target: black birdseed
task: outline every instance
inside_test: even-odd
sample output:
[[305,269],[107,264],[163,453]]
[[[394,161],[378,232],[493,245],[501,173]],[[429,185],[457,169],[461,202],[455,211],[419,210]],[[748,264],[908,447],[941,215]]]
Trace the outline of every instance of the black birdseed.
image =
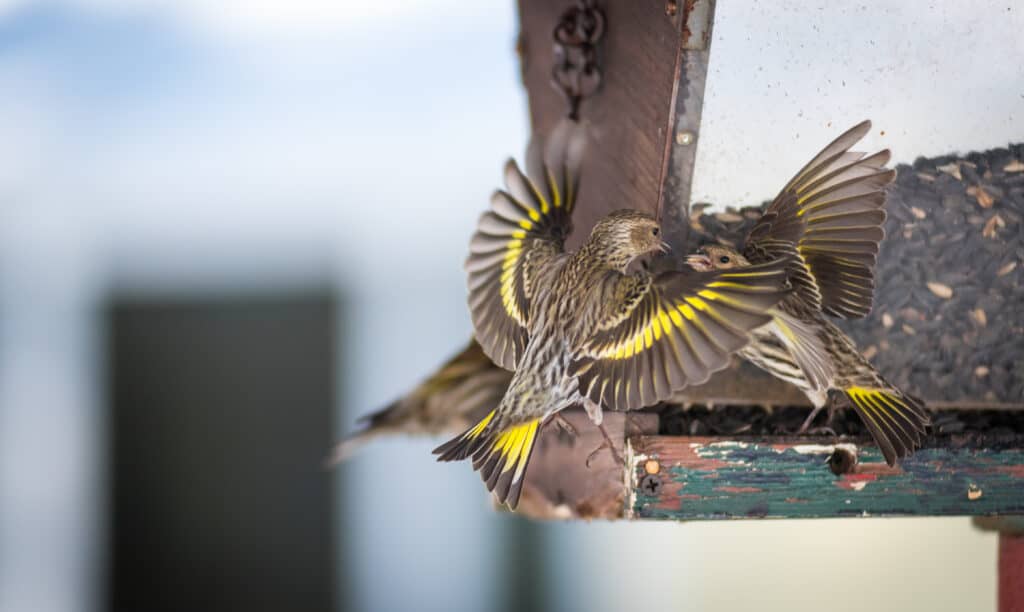
[[[695,405],[687,407],[676,405],[664,405],[652,410],[660,413],[659,435],[691,435],[736,437],[755,436],[788,436],[796,434],[809,412],[809,408],[795,407],[768,408],[759,406],[739,405],[713,406]],[[997,410],[942,410],[934,412],[929,446],[936,446],[937,439],[956,434],[980,434],[1018,440],[1024,435],[1024,419],[1019,411]],[[836,410],[831,420],[823,409],[812,426],[812,432],[824,435],[869,439],[869,432],[853,410]],[[833,431],[823,434],[819,428],[828,426]]]

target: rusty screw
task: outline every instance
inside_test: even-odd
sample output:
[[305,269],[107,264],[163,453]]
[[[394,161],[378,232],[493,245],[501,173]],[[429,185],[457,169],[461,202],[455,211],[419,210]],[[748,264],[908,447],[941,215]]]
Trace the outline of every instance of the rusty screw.
[[647,474],[640,480],[640,487],[643,492],[649,495],[655,495],[659,493],[662,487],[662,483],[661,478],[653,474]]
[[847,449],[840,447],[836,447],[828,458],[827,462],[832,473],[838,476],[845,474],[852,473],[858,461],[856,455]]

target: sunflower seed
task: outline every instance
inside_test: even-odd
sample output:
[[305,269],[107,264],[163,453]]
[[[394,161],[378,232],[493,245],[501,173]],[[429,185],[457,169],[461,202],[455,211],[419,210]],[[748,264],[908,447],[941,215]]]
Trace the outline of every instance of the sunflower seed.
[[996,237],[997,233],[997,226],[1001,228],[1006,226],[999,214],[995,214],[986,222],[982,232],[983,237],[991,239]]
[[944,299],[950,299],[953,295],[953,291],[951,287],[942,283],[936,282],[927,282],[926,285],[933,294]]
[[984,310],[980,308],[976,308],[971,311],[971,316],[974,321],[979,325],[983,327],[987,325],[987,316]]
[[951,163],[940,166],[937,166],[936,169],[940,171],[948,174],[954,177],[958,181],[962,181],[962,176],[960,170],[959,164],[955,163]]

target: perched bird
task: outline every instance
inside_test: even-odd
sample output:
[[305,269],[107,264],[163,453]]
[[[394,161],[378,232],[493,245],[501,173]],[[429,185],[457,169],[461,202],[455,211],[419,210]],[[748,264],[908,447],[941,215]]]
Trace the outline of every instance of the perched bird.
[[889,465],[919,447],[930,419],[922,403],[889,384],[857,349],[853,341],[826,317],[859,318],[870,312],[872,306],[875,262],[883,235],[885,188],[895,178],[895,171],[884,167],[891,155],[887,149],[869,156],[848,150],[871,129],[868,120],[844,133],[812,159],[778,194],[752,229],[741,251],[718,245],[707,246],[686,260],[695,270],[724,272],[750,269],[787,258],[789,275],[794,291],[772,310],[772,322],[754,332],[755,341],[739,351],[740,356],[770,373],[799,387],[816,407],[800,431],[806,430],[833,390],[846,396],[872,435]]
[[672,271],[654,275],[643,269],[627,273],[628,265],[638,257],[666,249],[658,222],[652,216],[631,210],[616,211],[599,221],[579,251],[567,254],[562,246],[571,229],[571,214],[577,198],[584,127],[566,119],[554,129],[547,149],[536,139],[527,151],[527,177],[511,159],[504,168],[506,191],[496,191],[473,236],[467,261],[469,304],[476,335],[485,353],[503,368],[516,371],[500,404],[471,428],[435,450],[442,462],[473,457],[473,464],[500,503],[516,506],[539,427],[563,409],[581,402],[592,420],[600,427],[603,407],[625,411],[655,404],[688,385],[706,381],[713,372],[727,367],[730,355],[750,342],[749,332],[772,321],[768,312],[786,295],[788,259],[782,257],[740,270]]
[[512,373],[495,365],[484,353],[478,342],[471,340],[465,348],[450,359],[437,371],[405,395],[382,409],[361,418],[362,427],[337,445],[327,461],[328,466],[345,460],[366,443],[382,435],[397,434],[425,435],[454,434],[477,422],[498,404],[505,393],[512,378]]

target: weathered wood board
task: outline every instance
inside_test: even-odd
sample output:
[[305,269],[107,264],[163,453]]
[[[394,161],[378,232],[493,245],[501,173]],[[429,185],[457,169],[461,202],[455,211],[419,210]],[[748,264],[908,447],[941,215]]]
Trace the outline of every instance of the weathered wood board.
[[[632,439],[629,458],[633,493],[626,516],[637,519],[672,519],[809,518],[855,516],[942,515],[980,515],[1024,513],[1024,440],[1018,436],[1006,444],[966,445],[922,449],[889,468],[876,447],[842,445],[838,461],[828,462],[836,446],[805,438],[724,439],[720,437],[651,436]],[[860,459],[854,466],[848,462],[850,450]]]
[[[590,146],[583,165],[580,204],[574,216],[574,232],[567,243],[570,248],[577,247],[588,234],[596,221],[615,209],[631,208],[657,214],[665,170],[665,162],[674,134],[675,117],[673,113],[682,37],[680,23],[668,13],[665,2],[637,2],[633,0],[610,0],[599,3],[606,16],[607,28],[597,50],[604,83],[596,94],[584,100],[580,109],[581,120],[589,125]],[[520,28],[518,47],[520,55],[522,78],[528,94],[531,121],[534,131],[546,134],[567,112],[565,97],[551,85],[553,58],[552,31],[560,15],[574,3],[543,0],[519,0]],[[685,208],[686,201],[673,203]]]
[[[622,464],[615,461],[611,452],[602,448],[603,437],[584,411],[577,409],[562,411],[561,415],[575,430],[574,436],[563,430],[554,422],[548,423],[542,431],[525,476],[525,482],[517,513],[537,519],[615,519],[623,517],[625,501],[629,496]],[[655,434],[658,430],[658,416],[654,414],[631,414],[606,412],[603,423],[620,454],[624,451],[626,439],[633,436]]]

